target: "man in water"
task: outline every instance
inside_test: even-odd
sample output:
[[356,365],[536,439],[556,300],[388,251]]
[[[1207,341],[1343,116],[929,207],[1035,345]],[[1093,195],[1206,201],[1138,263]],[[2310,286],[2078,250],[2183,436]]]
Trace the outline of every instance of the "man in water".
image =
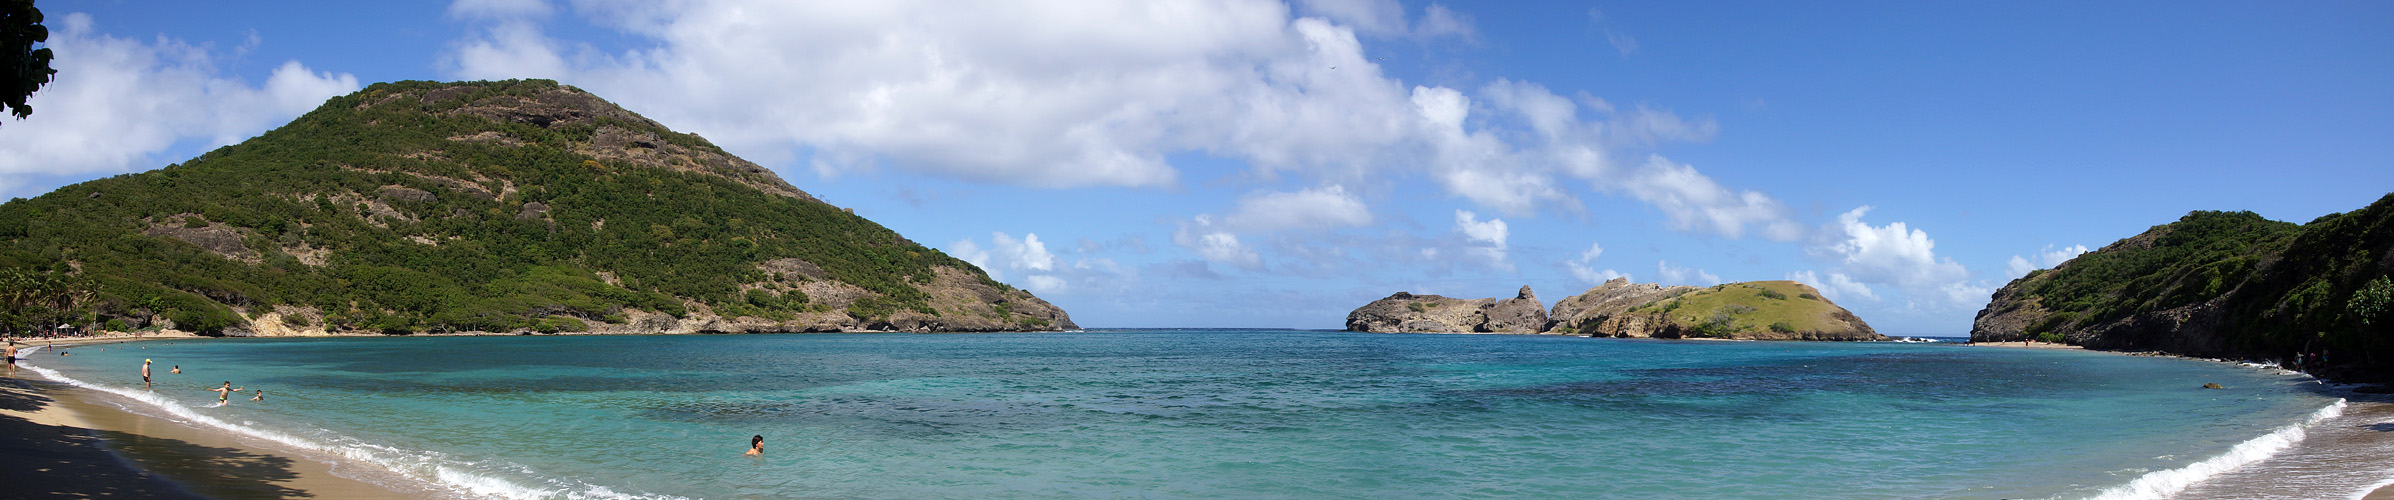
[[170,372],[172,374],[179,374],[181,373],[179,365],[174,365]]
[[746,456],[761,456],[763,452],[761,443],[763,439],[761,435],[755,435],[752,439],[752,448],[745,453]]
[[256,391],[256,395],[252,398],[252,401],[262,401],[265,390],[261,389]]
[[233,388],[227,380],[221,388],[208,389],[215,392],[219,392],[220,400],[220,405],[226,403],[229,398],[229,394],[244,390],[240,388]]
[[9,340],[5,350],[5,356],[7,363],[13,366],[18,353],[18,349],[13,338]]
[[151,384],[151,368],[152,360],[146,358],[141,368],[141,374],[146,388]]

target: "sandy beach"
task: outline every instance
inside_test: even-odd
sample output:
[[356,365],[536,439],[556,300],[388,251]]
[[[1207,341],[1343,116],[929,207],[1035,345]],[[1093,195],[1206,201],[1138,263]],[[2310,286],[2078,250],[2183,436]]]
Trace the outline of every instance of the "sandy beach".
[[[210,498],[222,500],[288,498],[397,499],[427,497],[430,491],[403,493],[333,474],[329,463],[243,441],[229,434],[198,429],[175,422],[127,412],[98,401],[109,396],[43,380],[37,374],[10,365],[0,379],[0,472],[8,498]],[[101,338],[22,341],[19,344],[79,346],[132,341],[136,338]]]

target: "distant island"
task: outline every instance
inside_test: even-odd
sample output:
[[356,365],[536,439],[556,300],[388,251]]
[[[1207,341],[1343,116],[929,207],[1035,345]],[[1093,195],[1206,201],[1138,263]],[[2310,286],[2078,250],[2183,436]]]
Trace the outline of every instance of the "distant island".
[[2153,351],[2199,357],[2271,360],[2324,375],[2357,380],[2394,381],[2394,281],[2394,193],[2356,211],[2325,215],[2303,225],[2269,220],[2251,212],[2198,211],[2044,270],[2032,272],[2003,286],[1976,316],[1970,337],[1977,342],[2036,340],[2074,344],[2096,349]]
[[1815,288],[1793,281],[1754,281],[1703,287],[1631,283],[1625,278],[1615,278],[1583,293],[1560,300],[1548,311],[1525,285],[1513,299],[1460,299],[1400,292],[1351,311],[1345,324],[1348,331],[1388,333],[1532,333],[1634,338],[1679,338],[1858,341],[1887,340],[1856,316],[1822,296]]
[[382,83],[330,101],[274,131],[164,168],[85,182],[0,206],[0,296],[9,302],[0,326],[11,333],[47,332],[62,324],[83,331],[170,328],[210,335],[485,333],[675,333],[821,331],[987,331],[1077,329],[1061,308],[990,278],[983,270],[816,198],[696,135],[679,133],[582,90],[545,80]]

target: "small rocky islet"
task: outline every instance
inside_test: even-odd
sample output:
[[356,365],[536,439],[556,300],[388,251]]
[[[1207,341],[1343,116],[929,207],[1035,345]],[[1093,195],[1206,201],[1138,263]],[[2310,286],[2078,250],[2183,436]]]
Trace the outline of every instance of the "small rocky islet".
[[1400,292],[1355,309],[1347,316],[1346,330],[1379,333],[1491,333],[1579,335],[1626,338],[1867,341],[1888,340],[1855,315],[1820,295],[1819,290],[1795,281],[1763,281],[1732,283],[1703,287],[1633,283],[1619,277],[1557,302],[1548,310],[1527,285],[1512,299],[1465,299]]

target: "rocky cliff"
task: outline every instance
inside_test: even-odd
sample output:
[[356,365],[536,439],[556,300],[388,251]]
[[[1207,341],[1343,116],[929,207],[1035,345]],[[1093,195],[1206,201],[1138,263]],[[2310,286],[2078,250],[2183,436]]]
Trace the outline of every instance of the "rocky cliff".
[[1459,299],[1433,295],[1416,295],[1406,292],[1400,292],[1368,304],[1351,312],[1346,321],[1346,330],[1353,331],[1383,333],[1538,333],[1547,324],[1547,313],[1530,288],[1524,285],[1514,298],[1501,300],[1492,298],[1472,299]]
[[165,168],[92,181],[0,205],[0,279],[0,296],[13,297],[0,329],[69,322],[91,329],[171,328],[222,335],[469,332],[618,333],[1052,330],[1078,328],[1063,310],[1025,291],[991,280],[983,270],[831,205],[695,135],[675,131],[580,89],[543,80],[484,82],[393,82],[337,98],[273,131]]
[[1549,332],[1605,337],[1652,338],[1712,338],[1766,340],[1812,340],[1845,341],[1886,340],[1859,318],[1820,295],[1817,289],[1792,281],[1764,281],[1722,284],[1712,287],[1670,286],[1629,283],[1625,278],[1617,278],[1556,303]]
[[2355,379],[2394,380],[2394,281],[2394,195],[2387,195],[2361,210],[2323,216],[2303,225],[2272,221],[2251,212],[2195,212],[2045,270],[2033,272],[2000,288],[1973,321],[1972,340],[1984,342],[2017,341],[2030,338],[2102,349],[2147,350],[2194,356],[2292,361],[2310,354],[2325,357],[2325,363],[2306,363],[2316,373]]
[[1541,310],[1539,301],[1527,285],[1513,299],[1461,299],[1401,292],[1354,309],[1346,320],[1347,331],[1390,333],[1536,333],[1641,338],[1708,338],[1778,340],[1885,340],[1859,318],[1821,296],[1814,288],[1787,280],[1725,284],[1709,288],[1632,283],[1618,278],[1557,302],[1551,311]]

